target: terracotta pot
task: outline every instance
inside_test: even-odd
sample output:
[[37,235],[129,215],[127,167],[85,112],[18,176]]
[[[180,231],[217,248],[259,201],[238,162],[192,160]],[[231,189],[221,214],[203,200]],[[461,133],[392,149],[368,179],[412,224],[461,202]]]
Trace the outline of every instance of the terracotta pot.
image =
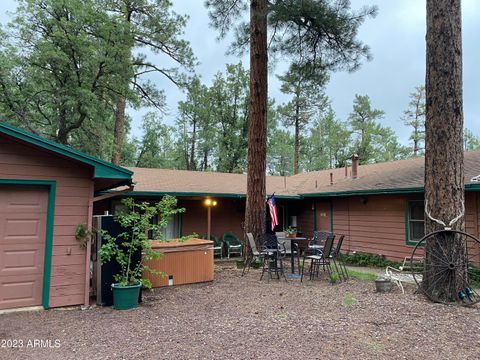
[[286,234],[286,237],[289,238],[296,238],[297,234],[296,233],[292,233],[290,234]]

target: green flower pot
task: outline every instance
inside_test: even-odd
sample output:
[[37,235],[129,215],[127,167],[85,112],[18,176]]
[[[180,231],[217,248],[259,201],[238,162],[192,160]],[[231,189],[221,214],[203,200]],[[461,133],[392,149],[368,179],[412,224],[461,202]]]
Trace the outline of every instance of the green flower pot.
[[119,284],[112,284],[114,308],[118,310],[125,310],[134,308],[138,306],[138,301],[141,288],[141,284],[123,286]]

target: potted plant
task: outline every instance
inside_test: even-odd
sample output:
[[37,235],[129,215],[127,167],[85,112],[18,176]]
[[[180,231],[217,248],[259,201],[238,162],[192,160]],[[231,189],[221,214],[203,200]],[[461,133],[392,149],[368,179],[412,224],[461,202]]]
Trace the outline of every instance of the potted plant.
[[[151,205],[147,202],[137,203],[130,197],[122,200],[125,210],[115,216],[115,221],[119,223],[125,231],[114,237],[102,230],[102,235],[105,241],[100,250],[101,262],[107,262],[113,260],[118,263],[120,270],[114,277],[115,282],[112,286],[114,305],[114,309],[123,310],[137,307],[141,287],[151,288],[152,284],[149,280],[142,277],[144,270],[156,275],[163,274],[150,268],[145,264],[148,260],[157,259],[162,255],[152,249],[147,232],[152,231],[156,237],[160,236],[161,232],[168,224],[168,219],[174,214],[185,211],[185,209],[176,209],[177,198],[166,196],[155,205]],[[133,262],[135,255],[141,253],[141,261]],[[157,225],[153,220],[158,216]]]
[[297,233],[297,229],[291,226],[289,226],[284,230],[286,237],[292,238],[296,238]]

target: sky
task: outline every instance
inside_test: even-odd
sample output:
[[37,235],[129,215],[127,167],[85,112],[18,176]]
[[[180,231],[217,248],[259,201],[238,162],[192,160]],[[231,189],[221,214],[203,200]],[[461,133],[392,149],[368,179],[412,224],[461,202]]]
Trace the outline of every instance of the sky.
[[[366,5],[377,5],[379,9],[377,17],[373,19],[369,18],[360,28],[358,38],[370,47],[373,58],[370,62],[364,61],[360,69],[353,73],[343,72],[333,73],[326,88],[326,93],[339,120],[346,120],[352,109],[352,105],[356,94],[369,96],[373,107],[385,111],[385,116],[381,123],[394,129],[401,143],[407,144],[410,131],[400,119],[409,102],[409,95],[416,87],[424,82],[425,72],[425,53],[426,9],[425,0],[351,0],[352,9],[358,9]],[[225,54],[232,37],[222,40],[217,40],[217,31],[209,26],[209,18],[203,0],[173,0],[173,8],[177,13],[189,15],[189,20],[185,29],[184,38],[190,42],[194,53],[200,63],[195,70],[205,84],[210,85],[216,72],[225,70],[225,64],[242,62],[248,68],[248,55],[241,58]],[[480,102],[478,96],[480,88],[480,49],[478,45],[480,0],[462,0],[463,67],[464,89],[464,112],[465,126],[479,136]],[[185,94],[165,79],[156,76],[151,79],[166,93],[167,107],[164,121],[173,126],[176,115],[177,102],[185,98]],[[269,75],[269,96],[275,98],[277,105],[289,100],[279,90],[280,84],[275,75],[284,72],[288,65],[280,59]],[[141,118],[149,109],[129,110],[129,114],[133,117],[132,132],[136,137],[141,135]],[[0,23],[5,24],[9,18],[6,12],[15,10],[15,0],[1,0],[0,5]]]

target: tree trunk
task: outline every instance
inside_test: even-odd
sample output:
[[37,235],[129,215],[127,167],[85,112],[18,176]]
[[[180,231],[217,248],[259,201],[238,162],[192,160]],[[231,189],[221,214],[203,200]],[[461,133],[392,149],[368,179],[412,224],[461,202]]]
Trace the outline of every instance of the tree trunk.
[[[460,0],[427,0],[427,20],[426,109],[425,170],[425,195],[426,205],[433,218],[441,220],[447,224],[461,213],[464,194],[463,137],[462,70],[461,20]],[[465,266],[456,264],[465,264],[465,247],[461,238],[451,235],[431,237],[425,246],[426,260],[423,286],[427,293],[442,301],[455,301],[458,293],[467,283]],[[437,271],[446,265],[439,258],[448,258],[450,263],[457,266],[454,271],[444,272]],[[425,223],[426,233],[441,229],[440,225],[426,218]],[[453,229],[464,230],[465,225],[464,216],[453,225]],[[443,256],[437,256],[440,252]]]
[[196,136],[196,120],[194,117],[193,122],[192,137],[190,151],[190,167],[189,165],[190,170],[196,170],[195,154]]
[[415,124],[414,129],[414,157],[416,157],[419,149],[418,148],[419,139],[418,138],[418,128]]
[[298,97],[297,96],[295,107],[295,129],[294,150],[294,174],[298,174],[299,172],[299,145],[300,131],[299,118],[300,106]]
[[115,112],[114,142],[114,150],[112,156],[112,163],[116,165],[120,164],[124,133],[125,122],[125,118],[126,100],[125,96],[120,96],[117,101]]
[[248,166],[245,223],[245,230],[252,233],[256,239],[265,232],[266,172],[266,146],[267,124],[267,35],[267,13],[266,0],[251,0],[250,7],[250,103],[249,111],[250,117],[248,140]]

